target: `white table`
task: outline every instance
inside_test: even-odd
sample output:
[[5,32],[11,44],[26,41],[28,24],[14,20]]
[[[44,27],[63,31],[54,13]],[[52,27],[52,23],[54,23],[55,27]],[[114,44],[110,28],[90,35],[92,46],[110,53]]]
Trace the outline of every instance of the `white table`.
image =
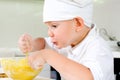
[[114,51],[112,52],[114,57],[115,58],[120,58],[120,52],[118,51]]
[[[38,77],[33,80],[53,80],[55,79],[51,79],[42,77]],[[7,78],[0,78],[0,80],[11,80],[13,79]]]

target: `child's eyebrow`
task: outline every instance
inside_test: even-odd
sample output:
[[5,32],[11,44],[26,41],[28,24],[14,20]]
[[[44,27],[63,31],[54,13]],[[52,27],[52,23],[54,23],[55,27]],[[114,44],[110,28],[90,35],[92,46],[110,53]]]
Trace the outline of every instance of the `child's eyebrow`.
[[48,21],[50,22],[45,22],[45,24],[56,24],[58,22],[53,21],[55,22],[52,21]]

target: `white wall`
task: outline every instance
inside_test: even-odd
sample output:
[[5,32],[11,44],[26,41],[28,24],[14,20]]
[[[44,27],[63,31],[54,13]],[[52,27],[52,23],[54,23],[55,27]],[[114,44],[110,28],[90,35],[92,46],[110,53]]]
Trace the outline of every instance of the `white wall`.
[[[0,48],[5,47],[17,47],[17,43],[18,39],[23,33],[27,33],[32,34],[32,36],[36,37],[41,36],[47,36],[47,28],[42,22],[42,8],[43,4],[42,0],[0,0]],[[99,28],[103,28],[107,29],[109,35],[114,36],[119,40],[120,40],[120,32],[119,34],[120,26],[119,28],[120,22],[120,15],[119,17],[120,11],[120,0],[94,0],[96,1],[94,9],[94,21]]]
[[96,1],[94,7],[94,14],[93,18],[94,16],[94,21],[97,25],[97,27],[101,28],[105,28],[110,36],[112,37],[116,37],[116,39],[120,41],[120,26],[119,28],[120,24],[120,0],[94,0]]
[[27,33],[32,34],[33,37],[43,36],[47,36],[46,30],[47,32],[47,27],[45,27],[45,26],[42,22],[42,9],[43,1],[39,0],[40,1],[36,0],[25,0],[27,1],[23,0],[0,0],[0,48],[5,47],[17,47],[18,38],[24,33]]

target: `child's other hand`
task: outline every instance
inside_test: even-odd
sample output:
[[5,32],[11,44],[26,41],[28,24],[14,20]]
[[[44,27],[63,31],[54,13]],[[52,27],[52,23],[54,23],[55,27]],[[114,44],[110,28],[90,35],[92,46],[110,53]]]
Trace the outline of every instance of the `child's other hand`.
[[24,34],[19,38],[18,45],[19,47],[22,52],[25,53],[31,52],[33,48],[33,41],[32,37],[28,34]]

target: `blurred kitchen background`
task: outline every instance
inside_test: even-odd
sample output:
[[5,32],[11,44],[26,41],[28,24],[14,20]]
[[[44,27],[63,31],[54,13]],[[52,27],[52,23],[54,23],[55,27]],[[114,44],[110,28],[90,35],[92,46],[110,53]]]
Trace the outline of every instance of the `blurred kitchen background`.
[[[20,55],[20,51],[18,48],[18,40],[21,35],[25,33],[31,34],[34,37],[40,37],[38,36],[46,37],[47,35],[47,28],[42,22],[42,15],[43,1],[45,0],[0,0],[0,57],[9,56],[22,56]],[[120,41],[120,14],[120,0],[94,0],[94,6],[93,21],[99,29],[99,32],[103,37],[109,44],[110,45],[112,50],[115,55],[114,56],[118,58],[119,56],[120,58],[120,47],[118,47],[117,42]],[[10,54],[11,53],[13,54]],[[11,55],[8,55],[9,54]],[[116,55],[117,53],[117,56]]]
[[29,33],[30,34],[34,37],[42,36],[46,36],[48,34],[46,33],[47,27],[43,27],[45,26],[42,22],[42,14],[43,0],[0,0],[0,48],[2,48],[7,47],[5,48],[17,47],[17,42],[20,36],[25,33]]
[[[17,47],[17,42],[20,36],[24,33],[28,33],[32,35],[34,37],[43,36],[47,36],[47,28],[42,22],[42,16],[43,0],[0,0],[0,48],[5,48]],[[102,28],[100,29],[100,33],[106,40],[110,40],[109,38],[109,37],[113,38],[111,40],[115,40],[119,41],[120,39],[120,26],[119,28],[120,22],[120,15],[119,17],[120,11],[120,0],[94,0],[94,11],[93,20],[97,27]]]

